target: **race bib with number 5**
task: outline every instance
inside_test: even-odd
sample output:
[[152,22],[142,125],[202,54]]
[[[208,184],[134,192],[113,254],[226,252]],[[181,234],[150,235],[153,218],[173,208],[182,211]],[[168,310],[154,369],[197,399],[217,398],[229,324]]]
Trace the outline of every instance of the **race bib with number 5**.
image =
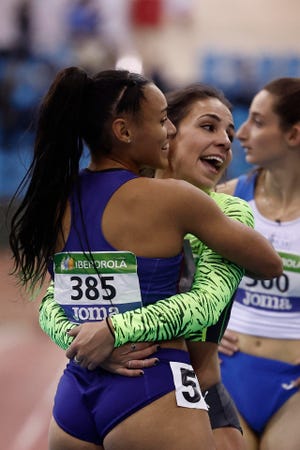
[[137,308],[142,306],[140,287],[137,272],[136,256],[132,253],[123,251],[113,252],[95,252],[91,253],[75,252],[68,253],[64,252],[55,254],[54,261],[55,300],[63,307],[67,316],[72,322],[99,321],[104,320],[107,316]]
[[203,397],[197,377],[191,365],[189,364],[179,362],[171,361],[170,366],[172,371],[175,388],[175,393],[177,405],[182,407],[198,409],[208,410],[208,407]]

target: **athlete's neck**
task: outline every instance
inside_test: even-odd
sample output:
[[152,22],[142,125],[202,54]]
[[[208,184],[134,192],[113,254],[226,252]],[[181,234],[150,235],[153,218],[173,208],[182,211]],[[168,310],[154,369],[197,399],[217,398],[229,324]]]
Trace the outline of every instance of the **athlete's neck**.
[[102,157],[99,159],[92,159],[88,167],[90,171],[99,171],[109,169],[115,169],[115,168],[128,170],[133,172],[137,174],[139,173],[139,168],[137,168],[135,164],[119,160],[117,158],[111,157]]

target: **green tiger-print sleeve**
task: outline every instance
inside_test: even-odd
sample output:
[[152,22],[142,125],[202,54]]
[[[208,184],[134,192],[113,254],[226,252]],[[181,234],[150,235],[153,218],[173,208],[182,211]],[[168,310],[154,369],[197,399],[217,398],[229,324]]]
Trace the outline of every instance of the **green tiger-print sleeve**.
[[44,297],[43,298],[39,310],[39,322],[42,329],[51,339],[55,343],[60,347],[65,350],[67,349],[73,340],[73,337],[70,337],[67,333],[68,330],[76,326],[77,325],[69,321],[62,307],[55,301],[54,296],[54,284],[55,283],[51,282]]
[[[215,324],[224,308],[230,301],[244,273],[243,269],[209,249],[200,241],[196,237],[189,235],[194,253],[198,258],[194,280],[191,290],[187,293],[175,295],[169,298],[143,308],[112,316],[111,318],[115,331],[115,346],[119,346],[127,342],[166,340],[176,337],[183,337],[190,340],[205,340],[206,327]],[[211,195],[225,214],[250,226],[254,226],[253,212],[247,202],[238,198],[218,193],[211,193]]]
[[[115,348],[128,342],[168,340],[177,337],[183,337],[188,339],[203,340],[203,329],[217,322],[222,310],[229,301],[243,274],[243,270],[231,262],[227,261],[205,246],[197,238],[191,237],[193,249],[199,256],[192,288],[188,293],[178,294],[148,306],[111,317],[115,332]],[[72,340],[67,334],[67,330],[75,325],[69,322],[62,309],[54,300],[54,288],[50,286],[41,304],[39,318],[41,327],[50,337],[56,343],[63,348],[67,348]],[[249,204],[239,199],[222,194],[211,193],[212,196],[226,214],[253,227],[253,216]]]

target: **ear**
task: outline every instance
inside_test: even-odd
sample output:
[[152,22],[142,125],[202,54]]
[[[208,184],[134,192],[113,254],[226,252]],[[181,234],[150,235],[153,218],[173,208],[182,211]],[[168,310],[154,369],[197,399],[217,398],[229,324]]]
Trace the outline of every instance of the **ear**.
[[299,122],[294,125],[291,128],[288,132],[287,134],[287,138],[288,144],[292,147],[300,146],[300,122]]
[[129,132],[128,122],[123,118],[117,118],[113,121],[112,126],[112,130],[115,136],[118,140],[123,142],[126,143],[130,143],[131,141],[130,130]]

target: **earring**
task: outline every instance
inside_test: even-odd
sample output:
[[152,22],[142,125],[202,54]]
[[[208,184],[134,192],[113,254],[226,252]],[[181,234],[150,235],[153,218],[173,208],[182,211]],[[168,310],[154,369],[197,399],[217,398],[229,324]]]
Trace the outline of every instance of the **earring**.
[[127,143],[131,143],[131,140],[132,139],[128,138]]

